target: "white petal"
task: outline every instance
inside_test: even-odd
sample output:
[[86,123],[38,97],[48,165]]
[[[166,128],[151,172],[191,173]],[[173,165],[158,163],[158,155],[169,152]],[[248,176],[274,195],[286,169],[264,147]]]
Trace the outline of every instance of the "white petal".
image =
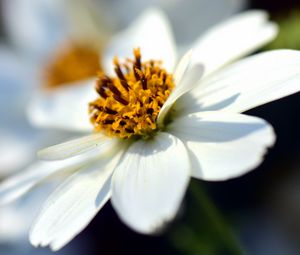
[[[28,233],[31,224],[34,218],[40,209],[40,205],[44,202],[46,197],[50,194],[50,192],[54,188],[56,183],[52,183],[55,185],[44,185],[21,199],[18,200],[4,206],[2,204],[0,211],[0,241],[1,245],[5,243],[12,245],[28,242]],[[1,255],[3,250],[2,251],[3,246],[1,246]],[[23,254],[32,254],[31,252]],[[4,253],[5,255],[7,254],[5,251]],[[8,253],[10,254],[16,254],[14,253]]]
[[192,98],[190,95],[183,98],[179,105],[189,112],[219,110],[234,112],[242,112],[263,104],[270,102],[297,92],[300,90],[300,51],[286,50],[276,50],[258,54],[238,62],[232,65],[203,81],[197,88],[192,91]]
[[110,197],[110,177],[114,169],[120,158],[121,154],[120,151],[115,157],[90,165],[86,168],[79,171],[74,174],[58,187],[58,189],[49,197],[34,224],[30,233],[30,242],[35,246],[46,246],[50,245],[51,249],[55,251],[60,249],[76,236],[80,232],[85,228]]
[[[157,119],[158,125],[162,125],[167,114],[177,99],[197,86],[203,74],[204,70],[203,66],[200,64],[194,64],[189,67],[187,67],[185,73],[181,75],[175,76],[175,78],[182,76],[183,76],[177,85],[176,83],[174,89],[164,104],[160,111]],[[181,68],[177,68],[178,69],[181,73]]]
[[[67,167],[69,170],[69,167],[73,169],[73,165],[69,165],[65,166],[64,164],[65,162],[38,162],[25,169],[20,173],[13,176],[1,182],[0,187],[0,204],[5,204],[17,199],[18,198],[23,195],[27,192],[38,183],[49,176],[57,172],[64,171]],[[79,167],[74,165],[74,168]]]
[[43,149],[38,152],[38,157],[43,160],[59,160],[71,157],[91,151],[99,151],[99,153],[106,153],[118,145],[119,139],[110,138],[101,133],[94,133],[94,134],[75,139],[64,143],[59,144]]
[[166,16],[158,9],[152,8],[147,10],[138,17],[136,21],[125,30],[114,36],[110,42],[108,47],[105,51],[104,60],[103,64],[105,69],[109,74],[113,74],[113,67],[112,63],[114,55],[120,57],[120,60],[133,56],[133,48],[141,47],[142,61],[153,59],[154,60],[163,60],[163,66],[169,70],[172,70],[176,61],[176,50],[174,40],[170,26]]
[[190,65],[190,61],[192,56],[193,51],[191,48],[190,50],[186,52],[180,60],[176,67],[175,71],[174,72],[174,82],[175,84],[179,84],[182,79],[183,78],[186,71]]
[[32,0],[28,1],[24,0],[5,0],[1,2],[3,5],[3,20],[4,26],[13,43],[26,54],[29,53],[31,58],[44,56],[59,42],[65,37],[66,28],[65,15],[62,10],[62,5],[61,1],[53,0],[52,1],[46,0]]
[[41,161],[34,164],[23,170],[19,173],[3,181],[0,185],[0,204],[8,203],[18,198],[23,195],[35,186],[43,181],[48,178],[56,176],[61,177],[65,175],[68,175],[72,172],[78,170],[91,161],[98,160],[103,160],[108,157],[108,158],[112,155],[117,151],[123,147],[119,146],[116,150],[112,150],[109,148],[110,154],[106,151],[100,152],[97,150],[71,158],[57,161],[45,162]]
[[268,147],[274,144],[275,140],[275,135],[271,126],[263,120],[258,118],[240,114],[217,112],[203,112],[189,115],[176,120],[170,126],[170,132],[183,141],[188,148],[190,157],[192,162],[192,176],[198,178],[205,180],[216,181],[225,180],[237,177],[246,173],[257,166],[261,163]]
[[89,103],[97,98],[97,95],[94,86],[95,79],[85,81],[81,81],[76,84],[63,87],[50,92],[44,92],[34,96],[27,112],[30,122],[34,125],[40,127],[79,131],[92,131],[92,125],[89,120],[88,107]]
[[[125,1],[101,1],[101,7],[106,10],[111,22],[116,21],[124,26],[130,22],[146,8],[154,5],[166,12],[167,15],[171,22],[171,24],[174,29],[175,37],[181,45],[195,40],[203,31],[217,22],[218,22],[245,8],[247,0],[227,0],[223,1],[217,0],[153,0],[149,1],[131,0]],[[112,10],[114,15],[109,15]]]
[[277,35],[277,26],[267,20],[269,15],[263,11],[253,10],[238,15],[214,27],[208,31],[202,36],[198,40],[193,47],[194,51],[194,60],[197,62],[203,63],[205,67],[205,75],[206,75],[216,70],[222,66],[236,59],[246,55],[254,51],[272,40]]
[[112,203],[120,218],[133,229],[141,233],[151,233],[158,230],[165,223],[174,218],[183,198],[189,180],[190,170],[190,165],[186,149],[180,140],[169,134],[165,133],[161,133],[150,140],[141,140],[136,142],[130,147],[117,167],[113,176],[112,183]]

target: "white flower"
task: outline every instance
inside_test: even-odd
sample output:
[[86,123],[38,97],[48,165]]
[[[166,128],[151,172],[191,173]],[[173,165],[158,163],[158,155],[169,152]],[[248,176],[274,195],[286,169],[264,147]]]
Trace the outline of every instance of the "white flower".
[[[27,237],[32,221],[37,214],[41,204],[45,199],[49,193],[55,187],[52,182],[51,185],[47,184],[42,186],[34,192],[11,203],[0,207],[0,254],[23,255],[51,254],[46,250],[42,250],[34,249],[28,242],[28,237]],[[0,180],[2,180],[26,165],[32,160],[34,155],[33,144],[25,141],[23,137],[12,132],[3,131],[1,127],[0,132]],[[76,254],[74,250],[79,248],[70,245],[69,249],[64,250],[61,254]]]
[[[232,64],[229,63],[253,51],[276,36],[276,26],[268,21],[265,13],[261,11],[250,11],[235,17],[209,31],[195,43],[193,52],[188,52],[179,62],[174,72],[174,89],[158,113],[156,123],[150,122],[154,129],[153,134],[148,130],[152,127],[139,123],[132,129],[144,139],[118,139],[118,128],[130,137],[132,130],[121,129],[122,124],[112,127],[113,119],[104,124],[98,120],[106,120],[107,115],[121,114],[114,109],[106,109],[107,113],[98,118],[103,110],[101,100],[93,101],[100,96],[94,91],[94,84],[85,87],[65,88],[56,91],[52,94],[39,99],[33,104],[30,111],[35,122],[41,125],[76,130],[91,131],[91,126],[87,114],[89,102],[95,128],[106,127],[114,134],[113,138],[107,136],[101,131],[61,144],[50,147],[39,152],[39,156],[43,161],[37,162],[21,174],[2,183],[0,190],[1,202],[8,202],[22,195],[37,185],[56,176],[62,176],[66,178],[47,200],[30,233],[30,242],[36,246],[49,246],[54,250],[60,249],[84,228],[110,198],[120,218],[130,227],[140,233],[153,233],[174,218],[184,196],[190,177],[218,181],[236,177],[246,173],[260,164],[268,147],[274,144],[275,136],[272,128],[265,120],[240,113],[244,111],[299,91],[300,69],[300,55],[299,51],[283,50],[273,51],[255,55]],[[112,55],[130,56],[132,48],[140,45],[142,52],[142,61],[151,59],[164,61],[164,66],[171,72],[176,58],[176,52],[169,26],[162,13],[156,10],[150,10],[126,31],[115,37],[107,54],[110,64]],[[97,89],[99,94],[107,93],[103,100],[122,109],[131,105],[130,97],[119,99],[127,93],[121,87],[121,80],[112,82],[101,76],[98,81]],[[137,70],[137,76],[133,79],[133,71],[127,81],[130,86],[134,86],[134,79],[139,80],[136,86],[141,86],[145,77],[147,87],[151,82],[145,73],[140,74]],[[139,54],[135,53],[135,67],[141,71],[138,62]],[[112,85],[117,86],[121,93],[115,91]],[[104,100],[115,97],[115,102]],[[130,124],[125,117],[125,126]],[[171,85],[164,81],[163,85]]]

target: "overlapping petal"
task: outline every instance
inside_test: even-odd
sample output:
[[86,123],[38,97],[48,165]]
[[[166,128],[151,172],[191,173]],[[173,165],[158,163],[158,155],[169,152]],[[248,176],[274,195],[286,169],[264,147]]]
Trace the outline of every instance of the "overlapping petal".
[[30,241],[35,246],[50,246],[53,250],[57,250],[61,248],[78,234],[84,228],[85,228],[110,197],[110,177],[115,166],[118,162],[121,154],[119,151],[115,156],[88,166],[80,171],[75,173],[59,186],[55,192],[49,197],[35,222],[34,223],[30,235]]
[[157,231],[167,222],[174,218],[180,205],[189,181],[190,171],[190,165],[186,149],[182,142],[172,135],[165,133],[161,133],[149,140],[140,140],[134,143],[126,152],[120,163],[115,170],[112,181],[112,202],[120,218],[132,228],[137,231],[143,233],[151,233]]
[[[178,78],[178,83],[175,87],[171,94],[166,101],[160,111],[157,120],[158,125],[162,125],[167,114],[172,107],[176,100],[189,91],[197,86],[204,72],[204,68],[201,64],[197,63],[197,64],[188,65],[182,75],[182,79],[179,79],[180,73],[177,77],[176,75],[175,78]],[[177,71],[181,73],[182,69],[178,67]],[[181,62],[180,64],[179,62],[179,67],[180,67]],[[185,57],[184,55],[183,60]]]
[[82,137],[63,143],[46,148],[39,151],[38,154],[39,158],[43,160],[58,160],[76,156],[82,154],[92,151],[95,153],[95,151],[99,151],[99,154],[103,155],[110,152],[112,150],[117,148],[122,145],[117,145],[122,142],[118,139],[110,138],[101,133],[96,133]]
[[75,157],[70,158],[62,160],[50,161],[40,161],[33,164],[26,169],[19,173],[3,181],[0,185],[0,204],[8,203],[18,198],[43,181],[51,177],[62,177],[70,175],[73,172],[79,170],[87,164],[87,163],[95,161],[101,161],[111,157],[115,153],[123,147],[118,146],[113,149],[109,146],[105,148],[103,146],[100,153],[96,148],[88,153],[82,154]]
[[34,97],[33,98],[31,103],[28,108],[28,118],[33,125],[46,128],[50,128],[63,129],[73,131],[92,131],[92,126],[89,120],[88,108],[88,104],[96,98],[97,96],[96,92],[94,88],[95,82],[95,78],[90,80],[81,81],[76,84],[60,88],[52,91],[42,92]]
[[273,23],[268,21],[268,15],[266,12],[258,10],[252,10],[240,14],[210,29],[199,38],[193,46],[194,52],[193,57],[195,61],[204,64],[205,68],[205,75],[210,74],[226,64],[227,64],[256,50],[272,40],[277,34],[277,26]]
[[[41,204],[53,189],[54,185],[48,183],[48,184],[38,188],[36,192],[32,192],[23,198],[6,205],[1,205],[0,216],[1,221],[0,228],[0,238],[1,248],[3,248],[2,244],[7,243],[12,244],[17,242],[28,243],[28,238],[27,236],[33,219],[39,211]],[[4,250],[5,255],[7,254]]]
[[292,50],[276,50],[255,55],[240,61],[225,68],[211,77],[202,81],[197,88],[193,90],[190,94],[181,98],[178,107],[182,109],[185,113],[189,112],[206,111],[212,111],[219,110],[231,112],[242,112],[258,106],[278,99],[290,95],[299,91],[300,67],[300,52]]
[[176,119],[169,127],[170,132],[184,142],[188,149],[190,158],[192,165],[192,176],[200,179],[214,181],[219,181],[237,177],[246,173],[254,168],[261,163],[268,147],[274,144],[275,140],[275,135],[271,126],[265,121],[259,118],[241,114],[218,112],[204,112],[192,114]]
[[158,9],[150,8],[138,17],[132,25],[131,25],[125,30],[114,36],[109,43],[107,48],[105,51],[103,64],[106,72],[113,75],[113,69],[112,60],[116,55],[122,60],[132,55],[132,50],[137,47],[141,47],[142,57],[142,61],[153,60],[163,60],[163,65],[167,70],[172,71],[176,63],[177,53],[176,47],[170,25],[164,13]]

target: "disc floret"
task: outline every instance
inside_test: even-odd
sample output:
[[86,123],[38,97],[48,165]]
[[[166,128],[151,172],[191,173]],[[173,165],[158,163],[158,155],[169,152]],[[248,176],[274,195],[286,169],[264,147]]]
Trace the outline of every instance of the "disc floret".
[[141,61],[141,53],[139,48],[134,50],[134,60],[128,59],[121,65],[117,57],[114,58],[114,69],[117,77],[110,77],[101,72],[98,74],[98,78],[96,84],[96,90],[99,96],[95,101],[91,102],[89,106],[90,118],[96,132],[104,131],[111,136],[117,136],[121,138],[129,138],[133,136],[148,136],[158,130],[156,121],[160,110],[174,87],[172,74],[168,74],[166,70],[161,67],[161,61],[156,61],[152,60],[144,62]]

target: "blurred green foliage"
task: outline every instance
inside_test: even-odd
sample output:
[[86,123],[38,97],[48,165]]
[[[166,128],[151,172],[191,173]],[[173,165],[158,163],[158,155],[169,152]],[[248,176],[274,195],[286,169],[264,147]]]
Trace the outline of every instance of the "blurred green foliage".
[[197,255],[201,254],[210,255],[240,255],[245,254],[243,250],[232,230],[225,220],[222,214],[217,209],[210,198],[207,195],[200,181],[196,180],[192,180],[187,193],[185,206],[184,219],[174,225],[169,237],[172,244],[177,250],[183,254],[190,255]]
[[267,45],[265,49],[268,50],[283,48],[300,50],[300,9],[297,10],[294,10],[285,15],[281,14],[280,16],[274,17],[275,23],[276,21],[279,26],[279,33],[276,39],[268,45]]

